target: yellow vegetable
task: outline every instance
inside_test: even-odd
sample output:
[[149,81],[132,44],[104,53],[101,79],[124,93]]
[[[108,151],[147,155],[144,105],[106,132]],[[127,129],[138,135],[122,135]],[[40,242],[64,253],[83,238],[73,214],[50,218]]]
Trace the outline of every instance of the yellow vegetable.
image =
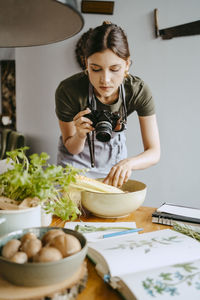
[[69,187],[75,188],[75,189],[88,191],[102,193],[125,193],[120,189],[118,188],[104,183],[98,180],[79,175],[77,175],[76,178],[76,183],[72,182]]

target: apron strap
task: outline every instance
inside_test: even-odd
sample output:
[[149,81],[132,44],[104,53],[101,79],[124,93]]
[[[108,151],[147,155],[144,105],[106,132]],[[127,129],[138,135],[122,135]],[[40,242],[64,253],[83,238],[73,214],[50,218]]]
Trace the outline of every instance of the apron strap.
[[88,100],[89,106],[92,110],[96,110],[97,108],[96,100],[95,99],[93,87],[91,83],[89,81],[89,93]]

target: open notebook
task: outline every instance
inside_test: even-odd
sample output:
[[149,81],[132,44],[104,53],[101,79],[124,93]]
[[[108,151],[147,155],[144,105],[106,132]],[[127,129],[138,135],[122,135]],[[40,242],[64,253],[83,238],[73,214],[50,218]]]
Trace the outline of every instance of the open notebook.
[[88,256],[96,265],[96,269],[100,276],[114,288],[118,290],[123,295],[125,299],[130,300],[136,299],[140,300],[157,299],[177,299],[186,300],[190,299],[195,300],[200,299],[200,243],[194,239],[170,229],[163,230],[140,234],[136,235],[132,234],[104,239],[89,243]]

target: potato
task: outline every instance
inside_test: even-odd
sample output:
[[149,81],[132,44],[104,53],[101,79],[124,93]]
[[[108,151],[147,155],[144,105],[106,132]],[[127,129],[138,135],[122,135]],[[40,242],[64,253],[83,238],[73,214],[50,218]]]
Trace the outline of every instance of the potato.
[[50,242],[50,246],[56,247],[62,253],[63,257],[66,257],[76,253],[80,251],[81,249],[81,245],[79,241],[75,236],[69,234],[66,234],[57,236]]
[[65,234],[63,230],[59,229],[54,229],[50,230],[43,235],[42,240],[43,245],[46,245],[51,242],[51,240],[55,237],[59,235],[63,235]]
[[57,249],[53,247],[43,247],[33,258],[33,262],[50,262],[59,260],[63,258],[61,252]]
[[29,259],[36,255],[40,250],[42,246],[42,244],[41,240],[37,239],[26,239],[24,243],[23,243],[21,248],[19,249],[22,251],[26,253],[28,257],[28,259]]
[[21,263],[22,264],[27,262],[28,261],[28,257],[26,253],[21,251],[20,252],[16,252],[10,259],[10,261],[17,263]]
[[30,232],[27,233],[20,238],[22,239],[20,239],[22,243],[26,241],[24,240],[31,239],[37,239],[37,237],[34,233]]
[[2,252],[2,256],[6,258],[11,258],[17,251],[18,253],[18,250],[21,244],[21,241],[20,241],[16,239],[13,239],[9,241],[3,246]]

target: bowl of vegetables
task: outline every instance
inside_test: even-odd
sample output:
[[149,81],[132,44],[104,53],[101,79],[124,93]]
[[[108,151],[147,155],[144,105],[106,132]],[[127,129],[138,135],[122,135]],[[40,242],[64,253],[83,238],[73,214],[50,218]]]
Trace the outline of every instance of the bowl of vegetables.
[[[123,184],[121,188],[118,188],[104,184],[101,178],[99,181],[90,179],[81,194],[81,202],[84,207],[93,214],[99,217],[106,218],[114,218],[123,217],[131,213],[140,207],[143,203],[145,199],[147,190],[147,186],[142,182],[134,180],[129,180]],[[76,184],[79,182],[77,180]]]
[[87,243],[85,237],[80,233],[76,231],[68,229],[55,227],[34,227],[15,231],[1,237],[0,240],[0,272],[2,277],[13,284],[21,286],[39,286],[55,284],[73,276],[81,267],[86,256],[87,252]]

